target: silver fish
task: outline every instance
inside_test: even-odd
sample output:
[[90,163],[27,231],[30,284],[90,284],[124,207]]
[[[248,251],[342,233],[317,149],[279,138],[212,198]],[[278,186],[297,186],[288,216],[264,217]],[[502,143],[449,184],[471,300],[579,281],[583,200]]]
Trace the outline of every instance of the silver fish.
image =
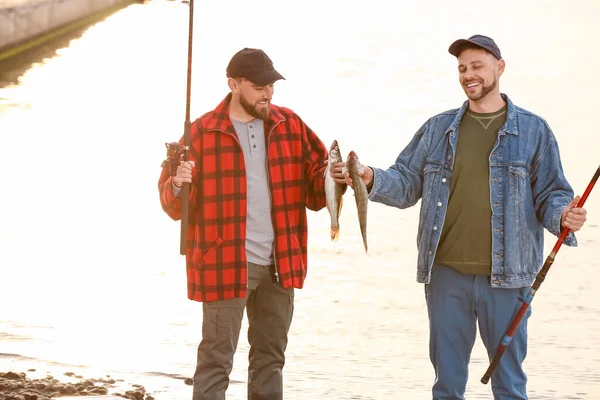
[[346,163],[346,168],[352,181],[354,195],[357,207],[359,223],[364,246],[366,252],[368,251],[367,238],[367,217],[368,195],[367,189],[360,175],[364,174],[364,169],[354,151],[351,151],[348,155]]
[[325,191],[327,208],[329,212],[331,221],[331,241],[337,241],[339,236],[339,215],[340,217],[343,201],[343,184],[336,183],[332,175],[333,165],[343,161],[338,145],[337,140],[334,140],[329,151],[328,164],[325,173]]

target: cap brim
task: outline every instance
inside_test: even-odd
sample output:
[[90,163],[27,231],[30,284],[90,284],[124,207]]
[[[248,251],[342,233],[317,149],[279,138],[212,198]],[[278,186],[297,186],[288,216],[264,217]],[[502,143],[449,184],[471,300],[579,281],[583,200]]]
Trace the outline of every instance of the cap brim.
[[461,52],[466,48],[470,48],[475,47],[486,51],[493,55],[496,59],[500,60],[502,58],[498,49],[498,54],[493,50],[473,41],[465,39],[460,39],[452,43],[448,49],[449,53],[453,55],[458,58]]
[[256,75],[257,76],[247,77],[248,81],[249,80],[253,83],[260,86],[264,86],[269,85],[273,83],[278,80],[285,79],[282,75],[272,68],[271,70],[267,70]]
[[456,57],[458,57],[461,52],[467,45],[471,46],[472,45],[482,48],[481,46],[476,43],[473,42],[465,39],[458,39],[450,45],[449,50],[448,48],[449,53]]

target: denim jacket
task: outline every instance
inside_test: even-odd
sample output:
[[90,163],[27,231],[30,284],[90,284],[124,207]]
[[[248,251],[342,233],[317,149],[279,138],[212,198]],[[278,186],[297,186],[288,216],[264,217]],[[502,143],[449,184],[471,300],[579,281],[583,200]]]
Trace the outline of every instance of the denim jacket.
[[[562,210],[572,201],[574,194],[563,173],[557,141],[545,120],[530,112],[514,105],[506,95],[501,95],[507,103],[507,117],[489,157],[489,167],[490,207],[492,211],[492,226],[491,283],[492,287],[515,288],[530,286],[541,268],[544,246],[544,227],[556,236],[560,235]],[[460,121],[469,104],[467,100],[460,109],[453,109],[430,118],[419,130],[391,167],[386,170],[374,168],[374,183],[369,195],[369,200],[400,208],[405,208],[415,205],[421,198],[421,206],[417,238],[418,256],[417,280],[421,283],[429,283],[433,263],[444,223],[448,203]],[[566,245],[577,246],[575,235],[571,231],[565,241]]]

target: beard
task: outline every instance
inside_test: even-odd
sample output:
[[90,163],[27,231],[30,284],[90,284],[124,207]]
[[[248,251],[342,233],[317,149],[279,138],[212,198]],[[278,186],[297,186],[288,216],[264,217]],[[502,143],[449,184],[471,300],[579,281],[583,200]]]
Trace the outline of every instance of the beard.
[[266,107],[259,108],[258,102],[253,105],[248,102],[244,95],[241,92],[239,97],[240,103],[244,110],[250,115],[255,118],[265,121],[269,118],[270,109],[269,106],[269,102],[267,102]]
[[466,88],[464,88],[465,92],[465,93],[470,100],[477,101],[482,99],[483,98],[497,87],[497,80],[494,76],[494,79],[492,83],[487,86],[483,85],[483,81],[482,84],[482,88],[480,93],[476,93],[471,95],[470,96]]

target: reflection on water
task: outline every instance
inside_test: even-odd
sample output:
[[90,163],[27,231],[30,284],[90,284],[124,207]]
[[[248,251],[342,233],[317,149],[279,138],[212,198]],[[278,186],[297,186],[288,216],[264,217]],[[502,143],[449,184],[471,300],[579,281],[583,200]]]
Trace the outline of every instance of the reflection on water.
[[[160,399],[186,399],[190,390],[179,378],[192,375],[200,332],[201,306],[186,299],[184,261],[178,253],[179,227],[160,210],[156,185],[166,142],[178,139],[183,132],[188,8],[176,2],[154,0],[128,7],[86,30],[51,57],[38,59],[15,83],[0,89],[0,177],[4,187],[0,215],[0,345],[0,370],[37,368],[39,372],[76,370],[91,374],[108,373],[143,384]],[[597,165],[598,137],[592,133],[600,83],[596,69],[599,59],[579,37],[584,31],[588,37],[600,37],[600,5],[594,1],[519,2],[512,0],[499,7],[472,0],[451,3],[433,0],[414,4],[358,1],[317,2],[313,0],[301,3],[197,2],[194,41],[192,116],[198,116],[215,106],[227,92],[223,69],[233,53],[244,46],[264,48],[287,79],[276,84],[275,102],[293,109],[329,144],[336,137],[344,154],[354,149],[364,163],[386,167],[429,115],[461,105],[464,97],[457,83],[455,60],[445,52],[453,39],[483,32],[496,38],[508,62],[501,88],[517,103],[545,117],[559,139],[566,172],[576,191],[582,192]],[[310,270],[305,289],[299,291],[286,364],[286,399],[428,399],[434,374],[428,359],[427,319],[422,286],[415,283],[417,208],[400,211],[372,203],[369,207],[369,256],[364,254],[350,190],[341,218],[340,242],[330,243],[327,212],[310,213]],[[531,399],[596,399],[600,397],[600,336],[597,270],[600,265],[600,194],[593,192],[588,201],[589,223],[579,235],[580,248],[562,248],[555,264],[534,302],[527,369]],[[469,399],[490,398],[489,387],[478,383],[488,364],[480,340],[473,352]],[[241,340],[230,388],[232,399],[244,399],[248,345]],[[547,249],[556,241],[548,236]]]

